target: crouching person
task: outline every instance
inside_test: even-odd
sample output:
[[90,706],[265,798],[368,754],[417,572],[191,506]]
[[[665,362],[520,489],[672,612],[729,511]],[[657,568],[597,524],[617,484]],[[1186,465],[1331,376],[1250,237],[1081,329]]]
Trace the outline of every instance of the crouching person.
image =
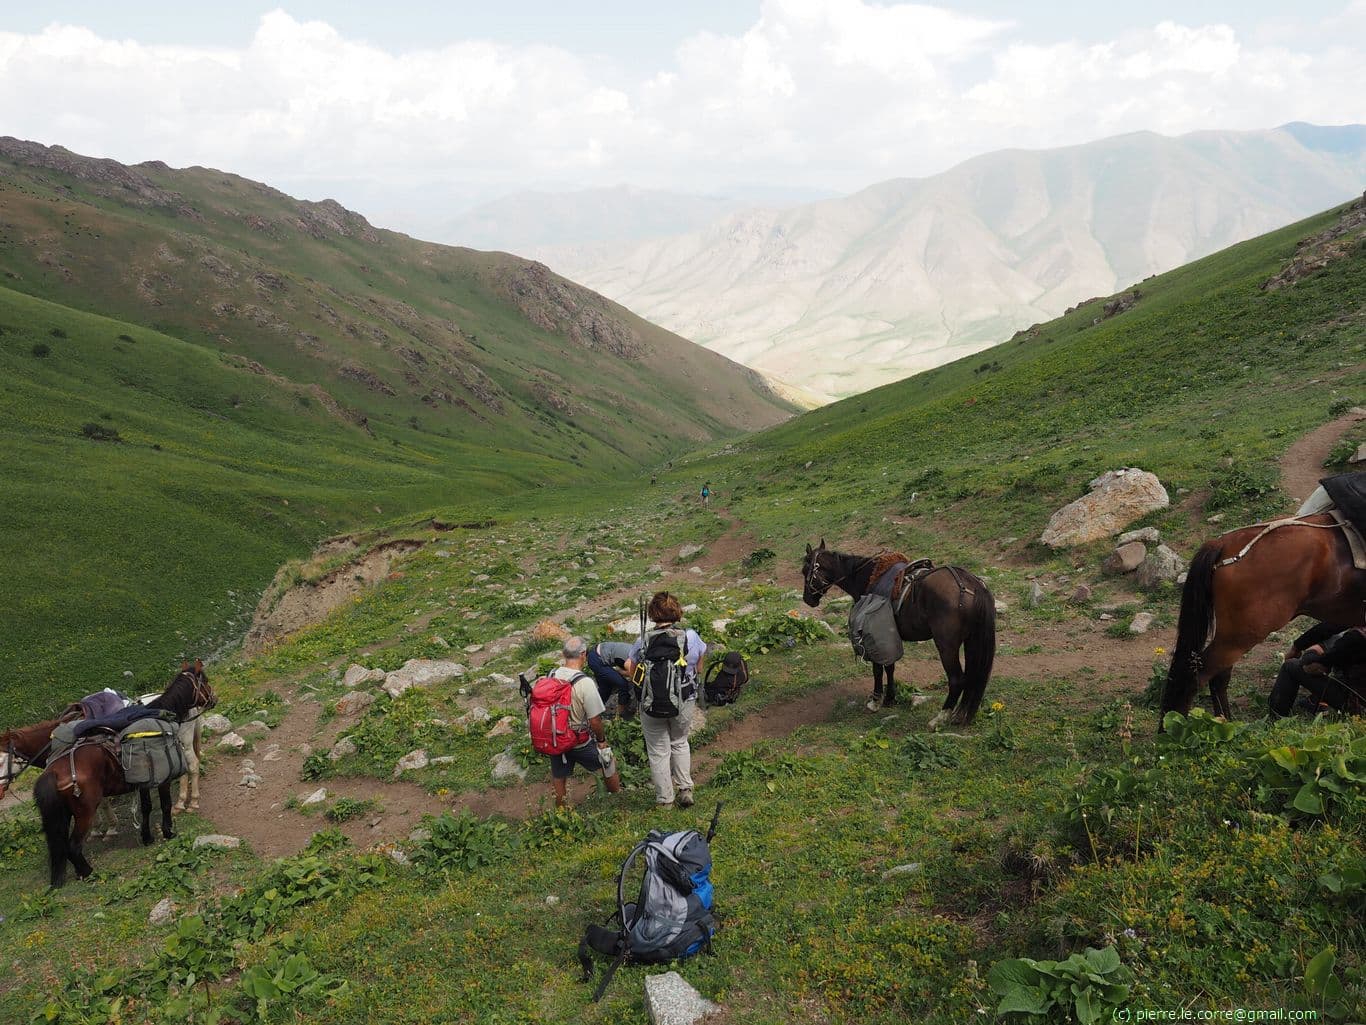
[[1337,711],[1360,716],[1366,708],[1366,627],[1347,628],[1322,624],[1307,632],[1295,641],[1286,657],[1268,699],[1269,711],[1272,718],[1288,716],[1301,689],[1307,692],[1311,709]]
[[531,689],[529,707],[529,724],[534,749],[549,756],[552,789],[557,807],[565,807],[568,780],[577,764],[592,773],[601,772],[608,792],[617,793],[621,788],[615,760],[608,744],[603,723],[604,706],[594,679],[584,671],[587,652],[587,643],[581,637],[570,637],[562,647],[563,665],[537,681]]

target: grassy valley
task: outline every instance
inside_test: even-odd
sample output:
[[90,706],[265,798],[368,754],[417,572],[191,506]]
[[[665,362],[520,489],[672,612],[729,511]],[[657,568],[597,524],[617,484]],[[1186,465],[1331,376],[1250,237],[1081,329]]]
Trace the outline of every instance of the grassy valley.
[[173,658],[210,652],[241,634],[257,598],[278,565],[340,529],[419,521],[439,506],[458,523],[525,506],[533,489],[637,482],[642,468],[704,440],[775,422],[789,411],[752,373],[634,317],[619,307],[516,257],[430,245],[377,229],[338,205],[301,203],[258,183],[207,169],[129,168],[13,140],[0,140],[0,356],[4,366],[0,436],[6,470],[3,547],[11,570],[0,593],[8,612],[0,637],[5,723],[24,721],[56,702],[108,685],[154,689]]
[[[221,854],[180,840],[145,851],[114,843],[90,848],[106,884],[44,894],[45,862],[31,809],[0,819],[0,948],[9,974],[0,985],[0,1018],[58,1021],[641,1022],[642,967],[623,969],[601,1005],[590,1004],[572,955],[584,925],[610,912],[618,861],[647,828],[701,825],[718,799],[727,801],[714,851],[720,929],[715,952],[677,967],[734,1022],[990,1022],[1003,998],[1038,1008],[1038,1021],[1110,1020],[1115,1009],[1312,1009],[1326,1020],[1350,1021],[1363,1000],[1362,850],[1366,735],[1359,720],[1263,722],[1264,697],[1290,630],[1252,654],[1234,675],[1235,725],[1196,714],[1156,741],[1149,686],[1164,673],[1178,602],[1170,583],[1148,591],[1099,570],[1107,543],[1055,553],[1034,543],[1050,513],[1108,468],[1139,465],[1164,480],[1174,504],[1143,519],[1184,555],[1220,528],[1294,506],[1281,489],[1284,453],[1308,430],[1341,420],[1333,462],[1366,436],[1348,411],[1366,395],[1366,248],[1351,228],[1337,258],[1285,287],[1263,290],[1308,237],[1343,222],[1336,210],[1143,283],[1133,305],[1110,315],[1095,301],[976,356],[742,438],[705,446],[660,470],[658,483],[575,507],[542,488],[502,507],[496,527],[447,533],[409,524],[400,533],[423,542],[382,586],[254,659],[226,655],[210,668],[234,726],[264,717],[246,754],[266,778],[259,806],[238,782],[243,757],[211,748],[202,816],[180,819],[185,834],[238,830],[247,847]],[[694,740],[699,807],[665,817],[652,807],[637,726],[612,725],[628,791],[619,801],[590,792],[574,814],[545,810],[546,767],[528,753],[511,676],[555,648],[541,620],[596,634],[658,585],[676,590],[705,637],[750,655],[756,680],[736,707],[712,710]],[[890,713],[866,713],[867,668],[849,659],[840,601],[812,613],[798,601],[800,546],[820,537],[854,551],[889,545],[981,572],[1002,604],[999,660],[981,718],[959,733],[927,730],[944,688],[936,658],[921,644],[897,667],[907,699]],[[374,701],[348,713],[342,673],[353,663],[391,671],[411,657],[460,658],[466,670],[445,683]],[[501,755],[526,765],[526,781],[493,784],[489,765]],[[148,926],[149,908],[166,895],[178,902],[173,925]],[[432,757],[427,767],[395,773],[396,759],[418,748]],[[1152,633],[1131,634],[1127,623],[1139,609],[1157,615]],[[298,805],[317,786],[329,789],[321,815]],[[705,479],[719,496],[706,510],[691,497]],[[454,522],[469,505],[428,510]],[[409,823],[421,809],[434,814],[416,834]]]

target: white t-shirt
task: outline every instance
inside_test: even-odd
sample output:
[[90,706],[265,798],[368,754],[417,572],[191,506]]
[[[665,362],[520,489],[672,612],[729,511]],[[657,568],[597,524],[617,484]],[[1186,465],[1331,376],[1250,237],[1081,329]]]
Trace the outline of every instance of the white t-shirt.
[[559,680],[574,681],[570,705],[569,724],[571,729],[578,731],[590,730],[589,721],[603,714],[605,710],[594,679],[582,670],[561,666],[552,671],[550,675]]

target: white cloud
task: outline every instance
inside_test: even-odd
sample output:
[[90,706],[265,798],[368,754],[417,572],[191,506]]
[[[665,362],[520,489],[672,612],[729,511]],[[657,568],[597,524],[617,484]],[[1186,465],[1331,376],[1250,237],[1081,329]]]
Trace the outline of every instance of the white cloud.
[[1016,25],[922,4],[873,5],[862,0],[767,0],[752,27],[734,37],[701,32],[679,43],[672,65],[637,79],[601,60],[561,48],[468,41],[400,54],[344,37],[327,23],[299,21],[282,10],[264,16],[249,44],[238,49],[152,45],[102,38],[79,26],[54,25],[35,35],[0,33],[0,131],[101,155],[214,165],[278,183],[317,177],[409,183],[444,179],[516,188],[528,183],[603,184],[627,181],[646,186],[704,189],[741,181],[851,189],[891,175],[930,173],[973,154],[1007,146],[1049,146],[1144,128],[1173,133],[1203,128],[1264,128],[1287,120],[1366,121],[1366,91],[1357,86],[1362,55],[1346,28],[1366,23],[1366,0],[1355,0],[1326,22],[1280,16],[1271,30],[1238,34],[1231,26],[1162,22],[1098,43],[1024,43]]

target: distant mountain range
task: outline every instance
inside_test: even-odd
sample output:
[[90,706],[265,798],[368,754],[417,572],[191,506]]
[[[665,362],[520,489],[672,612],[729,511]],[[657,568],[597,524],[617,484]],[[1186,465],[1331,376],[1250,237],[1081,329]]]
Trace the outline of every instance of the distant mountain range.
[[[704,226],[645,241],[613,241],[584,227],[576,245],[542,246],[528,250],[558,271],[616,300],[654,322],[806,392],[825,397],[845,396],[985,348],[1088,297],[1104,295],[1342,201],[1366,187],[1366,125],[1326,127],[1297,123],[1262,132],[1207,131],[1171,138],[1144,131],[1063,149],[988,153],[931,178],[886,180],[852,195],[791,206],[726,212]],[[505,216],[529,216],[571,227],[575,216],[612,221],[648,221],[660,228],[706,214],[706,203],[669,203],[652,212],[653,193],[636,192],[628,202],[586,204],[582,196],[540,196],[534,205],[512,201]],[[501,207],[488,206],[480,230],[486,238]]]

